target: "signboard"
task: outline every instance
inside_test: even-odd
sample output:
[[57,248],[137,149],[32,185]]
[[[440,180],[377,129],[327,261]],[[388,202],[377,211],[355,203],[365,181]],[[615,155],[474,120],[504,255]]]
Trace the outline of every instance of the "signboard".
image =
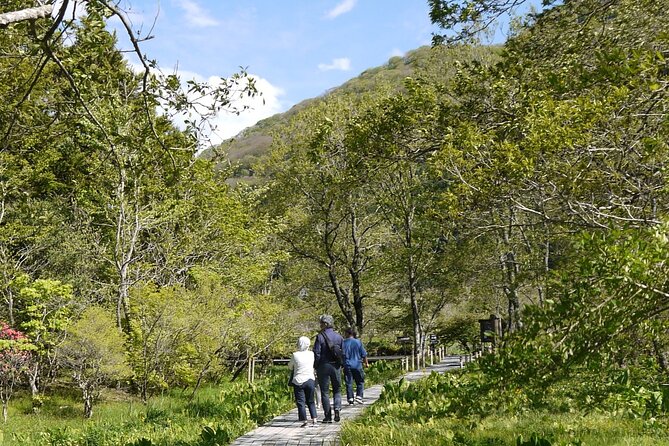
[[429,337],[429,341],[431,345],[436,345],[438,342],[438,336],[435,334],[430,334]]
[[412,338],[409,336],[401,336],[397,337],[397,342],[401,344],[410,343],[412,342]]
[[501,337],[501,320],[494,315],[490,315],[492,316],[488,319],[483,319],[479,320],[480,326],[480,335],[482,343],[495,343],[496,338]]

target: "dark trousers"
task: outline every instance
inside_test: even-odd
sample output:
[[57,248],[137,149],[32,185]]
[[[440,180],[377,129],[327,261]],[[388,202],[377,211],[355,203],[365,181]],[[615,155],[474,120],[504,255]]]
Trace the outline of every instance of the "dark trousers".
[[349,401],[353,400],[354,396],[353,389],[353,380],[356,384],[356,396],[362,398],[364,395],[364,372],[362,368],[351,368],[345,367],[344,371],[345,383],[346,387],[347,399]]
[[306,407],[308,407],[310,415],[312,419],[317,418],[316,409],[314,400],[315,386],[315,381],[311,379],[300,385],[293,385],[295,399],[298,411],[298,418],[301,422],[307,420],[306,415]]
[[331,363],[321,363],[317,369],[317,375],[321,393],[322,408],[324,412],[324,419],[331,419],[332,415],[329,395],[330,383],[331,381],[334,400],[334,410],[341,410],[341,375],[340,368]]

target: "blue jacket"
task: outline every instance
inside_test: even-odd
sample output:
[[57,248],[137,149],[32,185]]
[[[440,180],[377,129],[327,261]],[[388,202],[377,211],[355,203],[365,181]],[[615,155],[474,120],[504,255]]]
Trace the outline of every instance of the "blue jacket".
[[327,363],[329,362],[334,364],[335,360],[326,342],[323,338],[323,336],[327,336],[331,342],[333,346],[337,344],[343,346],[344,341],[342,336],[336,332],[330,327],[328,327],[317,335],[314,345],[313,350],[315,357],[315,366],[317,367],[321,364]]
[[363,346],[362,342],[358,339],[354,338],[348,338],[343,341],[343,348],[345,359],[345,368],[354,369],[358,369],[362,368],[362,359],[367,357],[367,353]]

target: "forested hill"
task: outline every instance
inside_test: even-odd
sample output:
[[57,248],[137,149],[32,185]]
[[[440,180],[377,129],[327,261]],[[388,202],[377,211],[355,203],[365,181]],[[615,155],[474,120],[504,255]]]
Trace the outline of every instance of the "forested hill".
[[423,78],[438,79],[442,80],[451,76],[463,61],[478,60],[489,60],[495,53],[495,47],[457,48],[446,49],[424,46],[408,52],[404,57],[397,56],[390,58],[386,64],[365,70],[358,76],[333,89],[329,90],[319,97],[307,99],[297,104],[287,111],[271,116],[244,130],[235,137],[225,141],[218,146],[205,150],[200,156],[206,158],[218,157],[224,163],[229,163],[234,167],[233,172],[234,181],[241,180],[251,180],[254,174],[254,165],[268,153],[272,143],[272,135],[288,124],[290,120],[301,112],[309,110],[325,99],[339,96],[356,95],[360,96],[378,90],[401,90],[405,78],[415,76]]

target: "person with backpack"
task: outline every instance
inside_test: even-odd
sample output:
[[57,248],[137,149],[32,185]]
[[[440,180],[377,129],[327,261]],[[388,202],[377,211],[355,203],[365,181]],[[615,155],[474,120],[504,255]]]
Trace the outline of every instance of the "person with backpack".
[[[349,327],[345,330],[346,338],[343,343],[344,355],[346,359],[344,363],[344,374],[348,404],[351,405],[355,403],[363,404],[364,390],[364,376],[363,364],[368,367],[367,353],[361,341],[357,337],[357,333],[355,327]],[[356,384],[355,399],[353,391],[353,380]]]
[[[334,321],[332,315],[323,315],[319,317],[320,325],[320,331],[316,337],[313,351],[314,351],[317,374],[317,379],[320,387],[322,408],[324,414],[323,423],[332,423],[332,409],[334,409],[334,422],[340,422],[341,398],[341,367],[345,361],[343,349],[343,337],[333,329]],[[330,383],[332,384],[333,400],[333,407],[331,407],[329,395]]]

